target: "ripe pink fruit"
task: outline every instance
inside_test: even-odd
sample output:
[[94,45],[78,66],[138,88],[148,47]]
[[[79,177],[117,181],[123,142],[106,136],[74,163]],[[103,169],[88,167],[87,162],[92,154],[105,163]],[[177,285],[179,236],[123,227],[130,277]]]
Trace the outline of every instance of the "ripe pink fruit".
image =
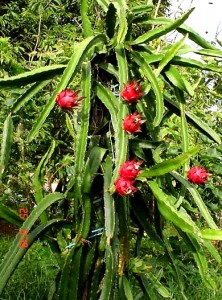
[[130,195],[137,191],[138,189],[133,186],[133,182],[131,180],[121,177],[119,177],[114,183],[116,190],[116,192],[120,195],[124,196],[125,195]]
[[138,85],[137,81],[134,81],[130,83],[126,83],[122,91],[121,90],[121,95],[124,99],[126,101],[129,103],[134,103],[138,101],[143,95],[144,94],[140,91],[142,87],[142,85]]
[[63,109],[71,110],[71,109],[75,107],[79,107],[79,101],[80,101],[85,98],[83,97],[77,97],[79,91],[74,92],[69,89],[68,89],[61,91],[57,96],[56,101],[59,106]]
[[121,166],[119,171],[120,177],[122,177],[126,179],[133,180],[137,177],[140,172],[139,168],[142,162],[137,162],[134,160],[130,161],[127,161]]
[[190,181],[196,184],[201,184],[206,183],[207,179],[209,175],[210,174],[206,172],[206,170],[198,166],[194,167],[192,167],[188,172],[187,176],[189,181]]
[[123,121],[123,128],[126,132],[130,134],[136,132],[141,132],[141,126],[145,121],[141,119],[141,115],[136,112],[132,113],[134,114],[128,114]]

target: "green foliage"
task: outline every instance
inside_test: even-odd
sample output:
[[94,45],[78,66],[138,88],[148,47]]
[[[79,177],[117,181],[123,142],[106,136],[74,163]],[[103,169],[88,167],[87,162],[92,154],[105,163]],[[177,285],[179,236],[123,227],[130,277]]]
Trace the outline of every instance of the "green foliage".
[[[32,212],[21,228],[29,231],[29,247],[40,237],[47,242],[57,259],[60,268],[52,299],[135,299],[135,291],[139,290],[140,298],[158,299],[157,294],[164,298],[170,298],[170,288],[164,283],[170,271],[181,295],[186,300],[184,280],[181,269],[185,268],[186,260],[178,254],[185,248],[192,267],[196,264],[200,277],[208,289],[216,290],[216,284],[208,272],[208,254],[219,262],[220,256],[216,249],[208,240],[221,240],[222,233],[218,228],[216,217],[212,212],[212,203],[205,203],[206,191],[210,196],[220,192],[213,183],[220,182],[216,176],[205,186],[196,187],[186,179],[189,165],[202,163],[216,174],[222,172],[209,158],[213,147],[218,143],[214,157],[220,162],[221,146],[221,132],[214,123],[215,115],[209,122],[203,120],[198,108],[194,109],[191,98],[198,104],[198,89],[220,94],[219,78],[221,70],[217,59],[222,57],[222,52],[183,24],[192,11],[175,20],[155,16],[155,9],[151,2],[134,7],[123,0],[112,1],[100,0],[91,5],[85,0],[80,1],[81,22],[76,15],[83,29],[83,36],[77,36],[78,29],[74,29],[71,37],[71,18],[74,17],[68,1],[59,0],[39,2],[32,0],[22,9],[19,2],[9,3],[1,20],[4,32],[14,30],[18,36],[12,36],[18,46],[24,29],[27,35],[24,54],[29,57],[22,66],[32,69],[18,74],[13,74],[4,69],[11,76],[0,79],[0,86],[13,88],[7,92],[12,98],[4,107],[5,124],[3,129],[1,148],[1,173],[4,210],[1,216],[12,222],[18,222],[16,213],[6,208],[9,193],[18,198],[21,193]],[[138,189],[134,196],[119,196],[115,191],[115,182],[119,175],[120,166],[126,161],[134,158],[143,161],[142,170],[136,181]],[[0,289],[3,290],[7,282],[28,249],[19,248],[18,234],[0,265]],[[61,111],[56,104],[57,94],[66,89],[81,90],[81,108]],[[129,105],[124,102],[120,93],[126,83],[135,80],[139,81],[143,88],[143,97],[136,103]],[[130,136],[123,129],[122,120],[137,109],[145,121],[140,132]],[[161,39],[175,28],[185,36],[175,44],[164,45]],[[214,62],[185,59],[182,54],[193,51],[201,56],[213,57]],[[211,78],[217,72],[213,83],[213,88],[197,78],[202,73]],[[189,38],[200,46],[201,50],[192,49],[185,44]],[[99,18],[105,16],[106,23],[101,25],[93,13]],[[17,174],[18,185],[14,184],[11,174]],[[59,43],[65,42],[65,49],[59,52]],[[14,13],[14,20],[8,29],[10,15]],[[31,39],[35,25],[38,29],[35,38]],[[18,19],[20,12],[24,23],[19,24]],[[28,196],[23,191],[28,189]],[[2,42],[9,43],[7,38]],[[78,4],[72,3],[72,8]],[[144,256],[144,252],[151,257]]]
[[49,2],[47,1],[41,1],[41,2],[33,0],[34,1],[9,1],[4,8],[4,14],[1,16],[0,21],[3,35],[10,38],[16,48],[18,48],[24,57],[28,58],[28,64],[32,63],[36,59],[45,61],[50,60],[57,60],[58,53],[60,58],[62,53],[63,59],[69,54],[66,46],[62,48],[63,40],[66,40],[66,45],[74,41],[75,37],[80,31],[79,26],[74,26],[73,21],[78,25],[78,15],[79,11],[78,6],[74,1],[66,1],[54,0]]

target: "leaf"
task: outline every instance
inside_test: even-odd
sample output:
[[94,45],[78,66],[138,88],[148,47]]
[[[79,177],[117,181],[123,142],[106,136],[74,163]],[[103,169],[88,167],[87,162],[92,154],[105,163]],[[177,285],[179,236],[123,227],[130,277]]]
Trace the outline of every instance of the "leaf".
[[189,34],[189,39],[190,39],[196,43],[198,45],[202,47],[207,49],[218,50],[214,45],[202,38],[199,34],[189,27],[184,24],[177,28],[177,31],[183,34]]
[[17,212],[7,206],[2,203],[0,203],[0,218],[1,218],[12,224],[19,226],[21,226],[22,222],[22,221]]
[[[217,51],[220,49],[217,49],[214,45],[207,41],[203,38],[196,32],[192,29],[184,24],[181,24],[180,26],[176,28],[177,31],[183,34],[189,34],[189,39],[190,39],[196,43],[198,45],[204,48],[213,50]],[[134,22],[136,21],[138,23],[156,25],[160,25],[164,24],[165,26],[169,26],[175,21],[170,20],[169,18],[161,17],[156,18],[152,17],[141,17],[135,19]]]
[[146,52],[142,51],[141,50],[140,55],[145,59],[146,63],[151,65],[152,64],[160,61],[164,58],[164,54],[153,54],[149,52],[151,51]]
[[18,112],[23,106],[41,90],[51,81],[47,80],[45,81],[41,81],[34,84],[22,95],[13,103],[11,110],[14,113]]
[[94,37],[89,37],[84,40],[80,43],[71,57],[69,62],[64,72],[58,85],[50,99],[47,103],[43,109],[43,110],[40,115],[35,122],[35,124],[28,136],[28,142],[32,141],[37,134],[38,134],[40,129],[48,116],[50,112],[53,108],[54,107],[56,98],[59,92],[66,88],[69,83],[73,78],[76,74],[77,72],[80,68],[83,61],[86,57],[89,51],[99,43],[103,42],[105,40],[105,36],[102,34],[100,34]]
[[185,22],[185,21],[189,16],[192,13],[193,9],[191,9],[180,18],[177,19],[177,20],[170,22],[166,25],[150,30],[146,33],[137,38],[136,40],[131,43],[133,45],[143,43],[160,37],[176,29],[182,24]]
[[164,286],[157,278],[155,278],[157,277],[150,272],[145,275],[141,275],[142,282],[144,287],[146,288],[148,294],[149,296],[150,291],[150,287],[148,290],[147,288],[148,286],[152,286],[152,290],[153,289],[160,295],[164,298],[170,298],[170,294],[169,292]]
[[[218,143],[219,144],[221,143],[221,139],[220,136],[203,121],[193,113],[189,111],[186,110],[185,114],[189,123],[196,127],[197,129],[212,140]],[[165,98],[166,102],[166,104],[172,111],[172,107],[177,115],[180,115],[179,105],[173,100],[172,99],[170,95],[166,93],[164,93]]]
[[[33,182],[34,194],[35,200],[37,204],[41,202],[43,198],[43,182],[44,176],[42,176],[42,174],[48,161],[51,157],[55,149],[55,140],[53,140],[48,150],[42,158],[37,167],[35,172],[34,173]],[[47,217],[46,213],[43,213],[40,217],[41,222],[43,222],[47,221]]]
[[126,297],[124,298],[128,300],[132,300],[134,299],[133,296],[131,289],[131,287],[128,280],[125,275],[122,275],[119,279],[120,283],[119,286],[120,284],[120,290],[121,288],[123,295]]
[[110,74],[115,76],[115,77],[119,82],[119,76],[117,68],[110,63],[101,62],[99,65],[100,68],[104,70]]
[[152,11],[154,7],[153,5],[138,5],[140,6],[135,6],[131,8],[131,11],[133,15],[139,14],[143,14],[148,12],[152,12]]
[[66,114],[66,125],[70,134],[74,140],[75,137],[75,133],[72,122],[68,114]]
[[171,199],[174,199],[176,203],[176,197],[175,199],[172,195],[170,197],[161,190],[156,182],[152,181],[148,181],[148,184],[152,192],[157,200],[158,206],[160,212],[166,220],[170,221],[175,225],[185,232],[194,234],[195,235],[199,235],[199,230],[195,223],[193,222],[191,218],[183,208],[180,208],[178,211],[176,208],[172,203]]
[[9,161],[12,143],[13,141],[13,124],[11,116],[9,114],[4,123],[2,138],[1,146],[0,161],[0,183],[4,172],[7,167]]
[[201,231],[202,237],[203,239],[212,240],[222,240],[222,230],[218,229],[204,229]]
[[142,140],[138,138],[133,138],[135,139],[130,139],[129,141],[130,149],[134,151],[139,151],[143,149],[154,149],[162,144],[162,142],[155,142],[146,140]]
[[[22,226],[21,229],[27,230],[29,231],[40,216],[49,206],[59,200],[63,199],[63,195],[60,193],[53,193],[48,195],[33,209],[33,210],[29,216],[25,221]],[[7,267],[10,263],[11,258],[14,256],[14,252],[16,252],[18,247],[19,247],[19,240],[20,236],[18,235],[17,235],[10,248],[1,265],[0,272],[1,273],[3,267]]]
[[23,229],[30,230],[36,221],[45,210],[51,205],[57,201],[62,199],[64,198],[63,194],[56,192],[54,193],[48,194],[48,195],[44,197],[40,203],[35,207],[29,216],[23,224],[24,225],[20,228]]
[[96,146],[91,149],[91,150],[86,161],[83,175],[82,188],[83,192],[86,193],[90,193],[91,186],[98,170],[101,165],[101,163],[105,154],[107,150],[107,149]]
[[203,236],[202,242],[203,240],[203,245],[204,245],[215,260],[219,263],[221,263],[222,260],[221,257],[220,253],[218,251],[212,243],[212,242],[206,239],[205,240]]
[[167,77],[173,84],[175,86],[181,90],[186,92],[191,96],[195,95],[194,94],[194,91],[192,87],[189,82],[188,82],[184,76],[180,75],[180,74],[177,70],[177,69],[172,66],[170,66],[168,70],[165,71],[165,73]]
[[134,200],[135,199],[130,199],[131,208],[131,212],[135,217],[140,227],[143,228],[143,229],[152,240],[156,242],[161,246],[163,246],[163,243],[161,239],[156,232],[151,224],[149,216],[150,216],[150,212],[148,207],[145,204],[143,200],[139,196],[136,203]]
[[161,60],[158,67],[155,71],[155,74],[159,75],[160,73],[167,65],[176,55],[179,50],[180,50],[184,43],[187,37],[188,36],[184,36],[183,38],[171,46],[167,51],[164,56]]
[[97,96],[106,107],[108,110],[111,116],[112,125],[115,132],[117,131],[117,114],[118,108],[117,110],[118,104],[118,100],[109,89],[105,87],[101,84],[98,82],[96,82],[96,92]]
[[222,51],[218,49],[219,50],[209,49],[201,49],[199,50],[193,49],[193,52],[197,54],[199,54],[205,56],[217,57],[222,58]]
[[26,72],[18,75],[2,79],[0,79],[0,87],[6,87],[8,88],[18,86],[24,86],[28,84],[40,81],[48,80],[58,75],[62,74],[64,70],[66,67],[66,65],[51,65],[53,66],[48,66],[39,68],[35,70]]
[[[184,34],[189,34],[189,39],[190,39],[200,46],[207,49],[210,49],[218,51],[218,49],[213,45],[209,42],[207,41],[203,38],[196,32],[192,29],[184,24],[181,24],[176,30],[181,33]],[[160,24],[168,25],[174,22],[168,18],[163,17],[153,18],[155,17],[143,18],[143,17],[139,19],[136,21],[143,24],[162,25]]]
[[185,186],[192,196],[194,201],[199,209],[200,212],[206,221],[210,228],[214,229],[218,229],[218,228],[208,210],[208,209],[203,201],[200,196],[198,192],[192,184],[191,184],[183,177],[178,173],[176,171],[172,171],[171,174],[171,175]]
[[105,12],[107,12],[109,5],[109,0],[96,0],[97,2],[102,8]]
[[214,72],[221,73],[222,71],[221,67],[213,64],[209,64],[203,63],[199,61],[189,58],[183,58],[178,56],[174,58],[171,63],[174,64],[187,67],[190,67],[203,70],[212,71]]
[[[157,296],[156,291],[153,285],[147,278],[145,275],[142,275],[142,277],[137,276],[136,279],[137,279],[139,284],[142,288],[142,295],[146,298],[144,299],[158,300]],[[139,300],[142,298],[140,297],[141,298],[139,298],[135,300]]]
[[210,138],[219,144],[221,144],[221,139],[219,135],[203,121],[199,118],[193,113],[191,111],[187,111],[186,114],[188,118],[189,118],[191,123],[192,123],[202,132]]
[[156,77],[155,73],[152,69],[146,62],[142,56],[138,53],[133,52],[132,55],[138,65],[140,66],[141,70],[149,81],[150,82],[156,97],[156,114],[155,118],[153,122],[153,126],[155,127],[159,125],[162,119],[164,110],[163,97],[163,95],[159,86],[157,77]]
[[[185,54],[179,52],[194,52],[195,54],[195,51],[187,50],[186,51],[182,49],[178,51],[177,55],[173,57],[170,63],[173,65],[176,65],[181,66],[194,68],[204,70],[211,71],[219,73],[221,73],[222,71],[220,67],[214,64],[210,64],[204,63],[200,61],[193,59],[189,58],[185,58],[178,55]],[[152,64],[160,61],[163,59],[165,54],[152,54],[144,52],[140,52],[141,56],[143,56],[145,60],[148,64]]]
[[161,176],[174,170],[179,168],[180,167],[185,163],[193,156],[197,154],[200,149],[200,146],[196,146],[189,151],[177,156],[176,158],[166,160],[160,163],[155,164],[154,166],[149,169],[147,169],[140,174],[139,175],[137,178],[139,180],[145,177],[148,177]]

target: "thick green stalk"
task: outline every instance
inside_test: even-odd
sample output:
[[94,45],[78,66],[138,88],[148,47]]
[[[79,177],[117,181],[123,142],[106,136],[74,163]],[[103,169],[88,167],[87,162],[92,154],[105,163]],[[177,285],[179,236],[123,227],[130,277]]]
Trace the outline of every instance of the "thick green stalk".
[[[114,181],[119,175],[119,169],[122,164],[126,161],[128,150],[128,135],[124,131],[122,125],[122,121],[125,117],[128,112],[128,106],[124,103],[119,95],[119,104],[117,118],[117,131],[115,135],[115,148],[116,152],[115,163],[115,168],[112,180]],[[124,273],[125,267],[128,260],[128,250],[129,242],[128,244],[129,218],[128,199],[122,198],[119,203],[118,212],[119,226],[120,246],[119,244],[120,249],[118,267],[120,276]],[[124,49],[122,44],[119,44],[116,48],[116,55],[118,64],[119,74],[119,87],[121,91],[124,86],[124,84],[128,82],[128,64]],[[113,187],[111,183],[111,194]]]
[[115,268],[115,257],[114,257],[112,249],[110,245],[107,245],[106,250],[106,270],[105,275],[103,281],[103,286],[101,294],[99,300],[106,300],[111,299],[112,291],[114,280],[114,276],[116,271]]
[[[115,134],[115,168],[110,188],[110,192],[113,193],[114,191],[114,181],[117,179],[120,165],[124,163],[126,159],[128,148],[128,136],[124,131],[122,127],[122,121],[128,113],[128,109],[127,105],[123,102],[121,96],[119,96],[118,110],[117,117],[117,126]],[[122,44],[119,44],[116,48],[116,55],[118,64],[119,72],[119,86],[120,92],[122,88],[123,88],[124,84],[128,82],[128,63],[126,58],[125,51]]]
[[119,201],[119,208],[118,212],[119,220],[120,240],[120,246],[119,244],[120,249],[119,258],[118,273],[121,277],[123,275],[125,271],[125,267],[128,261],[129,243],[129,199],[125,197],[123,197],[117,201]]
[[4,123],[1,146],[0,159],[0,192],[1,190],[1,183],[3,175],[4,172],[7,167],[9,161],[11,148],[13,140],[13,124],[12,119],[10,114],[6,119]]
[[93,32],[90,20],[88,16],[89,8],[89,0],[81,0],[80,5],[80,9],[82,22],[83,30],[84,37],[88,37],[93,35]]
[[115,216],[114,199],[112,195],[110,193],[109,188],[111,180],[112,172],[112,161],[111,157],[107,156],[104,166],[104,204],[105,222],[105,226],[107,241],[108,246],[110,243],[110,241],[113,237],[115,228]]
[[[186,119],[185,110],[186,105],[184,95],[184,93],[180,90],[176,88],[175,89],[175,93],[177,98],[179,102],[181,117],[180,115],[181,129],[182,145],[182,149],[183,153],[188,151],[189,142],[188,131],[188,127]],[[177,202],[178,207],[180,206],[184,199],[184,198],[186,191],[186,187],[184,186],[182,186],[180,192],[179,198]],[[190,161],[186,161],[184,164],[183,169],[183,176],[186,177],[189,167]]]
[[[87,197],[82,198],[82,184],[85,165],[85,154],[87,146],[88,133],[90,113],[90,108],[91,86],[91,66],[90,62],[82,63],[82,80],[81,78],[82,86],[81,84],[82,95],[86,98],[82,101],[81,118],[81,123],[77,129],[77,133],[75,149],[75,168],[74,181],[75,179],[74,188],[74,200],[75,210],[74,215],[75,213],[76,231],[78,232],[81,225],[81,232],[84,230],[84,221],[86,221],[85,216],[89,217],[90,213],[90,203]],[[80,220],[79,216],[80,214],[79,207],[82,207],[82,213],[84,217],[80,226]],[[79,231],[77,240],[81,237],[81,233]]]

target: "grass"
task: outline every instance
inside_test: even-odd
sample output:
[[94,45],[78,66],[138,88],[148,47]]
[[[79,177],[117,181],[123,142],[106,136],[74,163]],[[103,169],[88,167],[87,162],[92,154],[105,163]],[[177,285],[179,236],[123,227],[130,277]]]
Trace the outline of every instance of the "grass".
[[[186,274],[184,277],[184,293],[188,300],[221,300],[222,298],[222,270],[220,270],[220,275],[217,274],[215,269],[211,268],[208,270],[212,277],[215,281],[217,285],[217,290],[215,291],[207,289],[203,283],[198,272],[193,272],[192,275],[187,276]],[[180,292],[176,282],[172,279],[168,278],[168,288],[173,296],[172,297],[171,299],[178,300],[183,300],[183,299]]]
[[[41,300],[50,299],[49,294],[50,290],[54,288],[54,283],[56,275],[58,271],[57,263],[48,246],[41,242],[37,241],[28,251],[21,262],[16,270],[8,282],[1,296],[0,295],[0,300]],[[8,250],[13,239],[13,237],[4,236],[0,236],[0,261]]]

